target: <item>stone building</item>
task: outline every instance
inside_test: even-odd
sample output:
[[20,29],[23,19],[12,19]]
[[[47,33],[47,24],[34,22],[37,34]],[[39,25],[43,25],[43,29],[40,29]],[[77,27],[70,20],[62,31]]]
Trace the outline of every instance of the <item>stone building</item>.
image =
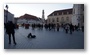
[[80,27],[83,26],[84,26],[84,4],[74,4],[73,7],[73,13],[72,20],[72,24]]

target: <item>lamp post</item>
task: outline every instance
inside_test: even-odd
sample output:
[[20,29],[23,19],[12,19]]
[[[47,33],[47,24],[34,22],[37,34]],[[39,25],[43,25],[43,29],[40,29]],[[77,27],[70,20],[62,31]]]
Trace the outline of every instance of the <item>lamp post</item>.
[[6,5],[6,24],[8,20],[8,5]]

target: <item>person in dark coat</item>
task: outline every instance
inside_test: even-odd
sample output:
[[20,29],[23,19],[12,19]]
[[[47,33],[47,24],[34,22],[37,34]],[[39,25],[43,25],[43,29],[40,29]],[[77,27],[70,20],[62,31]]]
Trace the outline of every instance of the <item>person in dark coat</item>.
[[74,32],[74,28],[72,24],[68,25],[70,26],[70,33],[71,35],[73,30]]
[[15,36],[14,33],[15,35],[15,30],[14,32],[15,26],[12,22],[13,21],[9,21],[6,25],[6,33],[8,34],[9,38],[9,44],[11,44],[11,34],[13,38],[13,42],[16,46]]

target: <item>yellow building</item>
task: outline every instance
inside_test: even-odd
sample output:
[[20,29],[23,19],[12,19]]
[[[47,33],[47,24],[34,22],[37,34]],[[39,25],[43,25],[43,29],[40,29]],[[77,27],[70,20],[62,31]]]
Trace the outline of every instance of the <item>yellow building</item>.
[[51,23],[56,24],[63,25],[61,24],[71,23],[72,19],[71,21],[72,17],[73,12],[72,14],[73,10],[73,9],[72,8],[68,9],[58,10],[53,12],[49,15],[48,16],[47,20],[47,24]]

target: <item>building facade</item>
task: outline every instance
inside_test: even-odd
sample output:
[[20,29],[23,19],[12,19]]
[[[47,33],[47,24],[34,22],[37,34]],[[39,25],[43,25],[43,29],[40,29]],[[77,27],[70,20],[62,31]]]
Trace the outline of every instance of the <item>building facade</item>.
[[51,23],[56,24],[63,25],[61,24],[71,23],[72,18],[71,20],[72,17],[72,13],[73,9],[71,8],[69,9],[59,10],[52,12],[49,16],[48,14],[47,24]]
[[11,21],[14,23],[14,14],[13,14],[6,10],[4,10],[4,23],[8,23],[6,22]]
[[84,26],[84,4],[74,4],[73,7],[73,13],[72,20],[72,24],[80,27],[83,26]]
[[59,10],[53,12],[49,15],[48,16],[47,20],[47,24],[51,23],[56,24],[63,25],[61,24],[72,23],[75,27],[75,25],[80,27],[84,26],[84,4],[75,4],[74,3],[73,8],[69,9]]

